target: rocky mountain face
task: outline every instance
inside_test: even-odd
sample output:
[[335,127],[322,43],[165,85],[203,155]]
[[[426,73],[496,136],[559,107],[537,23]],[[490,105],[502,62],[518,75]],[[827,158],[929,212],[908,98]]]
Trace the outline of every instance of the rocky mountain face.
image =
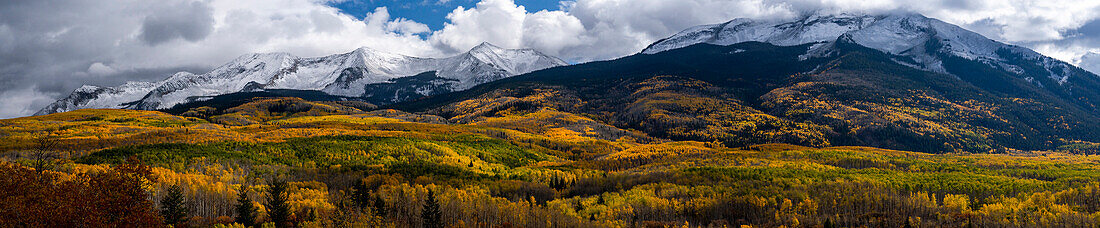
[[[88,108],[121,108],[150,110],[167,109],[176,105],[209,99],[214,96],[232,93],[277,89],[321,91],[331,95],[353,98],[367,98],[372,101],[390,103],[426,96],[467,89],[475,85],[546,68],[568,65],[561,60],[529,49],[508,50],[484,43],[466,53],[446,58],[418,58],[363,48],[347,53],[321,57],[303,58],[284,53],[251,54],[242,56],[207,73],[199,75],[186,72],[178,73],[161,82],[143,83],[134,82],[115,87],[85,86],[75,91],[69,96],[54,103],[38,112],[39,115]],[[425,81],[405,79],[429,72],[439,79]],[[367,89],[384,87],[390,90],[408,91],[407,93],[387,94]]]

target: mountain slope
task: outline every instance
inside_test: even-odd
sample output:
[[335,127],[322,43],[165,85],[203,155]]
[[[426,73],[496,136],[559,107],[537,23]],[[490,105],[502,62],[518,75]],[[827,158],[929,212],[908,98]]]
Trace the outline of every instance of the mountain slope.
[[42,115],[52,113],[62,112],[79,109],[83,107],[112,108],[125,108],[128,102],[139,100],[149,92],[155,85],[154,83],[140,82],[129,82],[123,85],[115,87],[102,87],[87,85],[77,89],[68,96],[51,104],[35,113],[35,115]]
[[[959,28],[917,15],[903,14],[879,16],[845,16],[844,20],[825,20],[838,25],[845,20],[852,29],[837,33],[833,40],[817,41],[821,26],[789,26],[777,36],[761,36],[758,30],[744,29],[726,34],[736,43],[723,46],[708,43],[722,39],[680,39],[684,34],[659,42],[643,53],[618,59],[544,70],[485,84],[462,92],[391,106],[412,111],[423,110],[454,118],[477,118],[453,110],[450,106],[471,104],[463,101],[503,97],[528,97],[544,94],[538,101],[505,105],[485,105],[478,113],[483,116],[504,115],[547,107],[589,116],[618,127],[642,131],[652,136],[677,140],[718,141],[732,147],[763,143],[787,143],[811,146],[859,145],[927,152],[996,152],[1008,149],[1048,150],[1100,141],[1095,101],[1100,98],[1091,88],[1100,88],[1096,75],[1022,48],[971,37],[974,33],[960,31],[944,32],[939,30]],[[913,34],[872,42],[862,39],[871,36],[862,32],[881,31],[909,31]],[[702,43],[661,51],[648,51],[672,40],[690,40]],[[787,46],[757,41],[741,42],[743,37],[765,37],[764,41],[805,43]],[[917,46],[901,42],[914,37]],[[965,38],[956,42],[945,36]],[[699,28],[686,33],[699,33]],[[879,46],[889,43],[899,46]]]
[[176,105],[198,101],[224,94],[272,89],[310,90],[322,91],[331,95],[347,97],[367,97],[371,96],[366,88],[374,84],[394,84],[393,80],[433,71],[441,80],[430,90],[419,88],[409,88],[417,92],[412,96],[381,100],[387,103],[396,102],[405,99],[467,89],[475,85],[511,76],[556,66],[567,65],[562,60],[528,49],[508,50],[485,43],[465,53],[450,58],[421,58],[389,53],[363,48],[347,53],[315,58],[301,58],[285,53],[250,54],[242,56],[205,74],[199,75],[184,72],[178,73],[163,81],[151,83],[129,83],[123,86],[107,88],[85,86],[68,97],[58,101],[36,114],[45,114],[87,108],[120,108],[154,110],[171,108]]
[[748,19],[737,19],[721,24],[694,27],[650,45],[642,53],[651,54],[700,43],[727,45],[750,41],[764,42],[780,46],[790,46],[813,43],[820,44],[809,54],[822,55],[836,50],[832,47],[839,39],[890,54],[895,61],[921,69],[948,74],[964,74],[961,69],[948,69],[949,58],[961,58],[982,63],[990,67],[1009,72],[1040,85],[1052,86],[1064,84],[1070,77],[1085,77],[1092,74],[1081,71],[1072,65],[1047,57],[1028,49],[995,41],[948,23],[916,14],[900,13],[884,15],[856,15],[848,14],[830,15],[812,14],[795,21],[756,21]]

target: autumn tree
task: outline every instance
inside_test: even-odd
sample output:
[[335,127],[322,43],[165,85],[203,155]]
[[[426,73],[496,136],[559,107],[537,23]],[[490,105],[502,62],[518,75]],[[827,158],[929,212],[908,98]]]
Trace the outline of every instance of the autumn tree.
[[180,226],[187,222],[188,210],[185,204],[185,197],[181,186],[177,184],[171,186],[167,189],[167,193],[165,197],[160,200],[160,215],[165,218],[165,223],[171,225]]
[[60,144],[57,136],[51,133],[46,133],[35,139],[34,148],[29,155],[29,159],[31,160],[31,167],[39,171],[45,170],[51,167],[55,160],[62,158],[55,151]]
[[248,197],[247,192],[248,190],[246,185],[241,185],[239,190],[236,208],[237,216],[235,221],[247,227],[251,227],[256,225],[256,215],[257,211],[252,200]]
[[288,185],[286,181],[279,179],[274,179],[271,183],[268,190],[268,197],[265,206],[268,212],[268,216],[277,227],[290,227],[290,207],[288,203]]
[[54,173],[37,171],[15,164],[0,161],[0,195],[3,199],[0,203],[0,227],[161,227],[162,220],[154,209],[142,184],[153,181],[150,169],[131,158],[127,163],[116,165],[102,173],[81,174],[63,178]]
[[98,216],[102,219],[98,221],[79,221],[90,227],[107,227],[120,226],[124,224],[141,224],[151,226],[158,224],[162,221],[155,211],[146,191],[145,184],[157,181],[152,174],[152,169],[133,157],[129,157],[126,163],[116,165],[108,171],[103,173],[90,175],[86,177],[83,190],[74,189],[70,191],[84,191],[73,200],[78,200],[77,204],[87,203],[101,206],[88,208],[82,213],[77,213],[75,217],[92,216]]

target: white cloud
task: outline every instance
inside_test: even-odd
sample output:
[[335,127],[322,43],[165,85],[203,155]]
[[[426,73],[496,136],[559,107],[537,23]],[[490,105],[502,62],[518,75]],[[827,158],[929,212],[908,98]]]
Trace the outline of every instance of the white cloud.
[[1094,73],[1100,75],[1100,52],[1089,52],[1081,57],[1078,63],[1080,67],[1084,69]]
[[40,92],[35,86],[0,92],[0,118],[8,118],[26,116],[30,115],[40,109],[33,104],[53,102],[58,94],[49,94]]
[[414,21],[403,18],[399,18],[387,23],[387,30],[404,34],[416,34],[430,32],[429,26]]
[[115,69],[100,62],[95,62],[88,67],[87,71],[89,74],[102,76],[105,75],[110,75],[118,73],[119,72]]
[[534,48],[552,55],[559,55],[563,50],[581,45],[586,39],[585,28],[580,20],[562,11],[542,11],[531,13],[526,11],[525,7],[517,5],[512,0],[486,0],[479,2],[474,8],[466,9],[460,6],[446,16],[450,21],[440,30],[433,33],[430,38],[431,42],[439,49],[451,52],[458,52],[467,50],[483,42],[489,42],[499,46],[510,48]]
[[563,50],[577,47],[593,40],[585,33],[585,29],[580,20],[561,11],[547,11],[543,10],[532,14],[527,14],[523,22],[521,42],[523,47],[532,48],[539,50],[543,50],[552,55],[561,55]]
[[431,39],[436,46],[451,51],[459,51],[471,48],[482,42],[489,42],[506,47],[520,47],[523,34],[523,23],[527,14],[525,7],[517,6],[512,0],[485,0],[480,2],[474,8],[466,9],[460,6],[446,16],[451,21],[442,29],[433,33]]

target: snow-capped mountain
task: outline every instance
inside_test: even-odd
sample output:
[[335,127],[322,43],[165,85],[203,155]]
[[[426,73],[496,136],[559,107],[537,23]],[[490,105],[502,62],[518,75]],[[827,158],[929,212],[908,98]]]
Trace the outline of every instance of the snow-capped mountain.
[[939,20],[912,13],[898,13],[883,15],[838,14],[837,15],[811,14],[792,21],[760,21],[749,19],[735,19],[725,23],[693,27],[657,42],[644,49],[642,54],[652,54],[700,43],[727,45],[752,41],[768,43],[780,46],[793,46],[812,43],[817,45],[812,46],[805,57],[819,57],[833,53],[837,44],[855,44],[893,55],[896,62],[916,68],[942,73],[953,74],[942,65],[951,58],[961,58],[986,64],[995,68],[1014,73],[1023,78],[1042,76],[1049,77],[1059,84],[1065,83],[1068,78],[1075,76],[1072,65],[1043,55],[1026,48],[997,42],[981,35]]
[[[351,52],[321,57],[303,58],[286,53],[269,53],[244,55],[207,73],[199,75],[186,72],[177,73],[160,82],[133,82],[114,87],[83,86],[68,96],[39,111],[36,115],[46,114],[88,108],[122,108],[151,110],[171,108],[176,105],[223,94],[271,89],[315,90],[338,96],[353,97],[371,97],[377,94],[365,89],[369,86],[377,88],[376,84],[394,87],[395,79],[431,72],[441,80],[429,80],[430,86],[420,85],[410,89],[418,96],[426,96],[446,92],[464,90],[479,84],[547,68],[568,65],[563,60],[528,49],[504,49],[484,42],[468,52],[448,58],[421,58],[383,52],[366,48],[360,48]],[[383,100],[390,102],[401,101],[407,95]]]
[[129,82],[115,87],[101,87],[89,85],[85,85],[77,89],[67,97],[59,100],[38,111],[35,115],[54,113],[80,109],[84,107],[111,108],[125,108],[128,104],[120,101],[138,101],[157,85],[149,82]]

